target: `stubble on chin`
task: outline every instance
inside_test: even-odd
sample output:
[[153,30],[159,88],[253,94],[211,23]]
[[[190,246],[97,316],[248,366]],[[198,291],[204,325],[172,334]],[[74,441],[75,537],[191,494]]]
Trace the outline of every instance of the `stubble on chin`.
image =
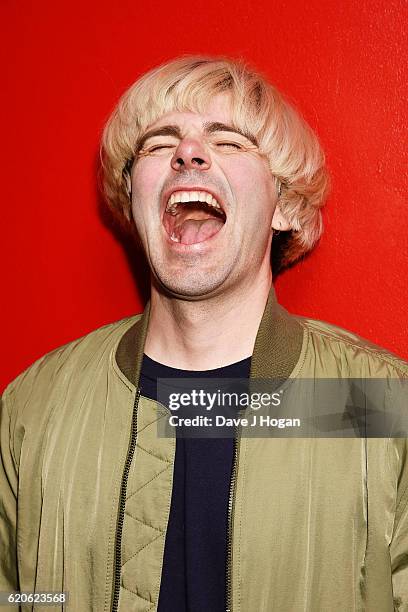
[[197,257],[188,255],[182,261],[173,266],[165,265],[163,261],[158,262],[154,265],[151,264],[152,273],[159,290],[175,297],[190,299],[188,300],[200,299],[217,291],[217,289],[223,285],[228,275],[228,271],[222,264],[211,267],[200,267]]

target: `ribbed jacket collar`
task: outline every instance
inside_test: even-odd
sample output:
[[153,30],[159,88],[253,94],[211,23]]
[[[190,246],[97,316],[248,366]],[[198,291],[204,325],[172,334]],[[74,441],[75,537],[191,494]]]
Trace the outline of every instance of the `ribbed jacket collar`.
[[[276,295],[272,285],[256,338],[251,363],[250,378],[274,378],[285,379],[289,377],[299,359],[303,337],[303,329],[299,322],[282,307],[277,303]],[[150,302],[148,302],[142,316],[123,336],[118,346],[116,357],[119,368],[134,386],[138,385],[150,313]]]

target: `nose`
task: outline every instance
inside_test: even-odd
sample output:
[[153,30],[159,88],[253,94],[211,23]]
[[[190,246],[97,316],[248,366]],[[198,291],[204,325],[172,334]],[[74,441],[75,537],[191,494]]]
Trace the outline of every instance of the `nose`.
[[211,162],[209,154],[204,145],[199,140],[191,138],[181,140],[175,151],[171,161],[171,165],[174,170],[195,169],[207,170],[211,167]]

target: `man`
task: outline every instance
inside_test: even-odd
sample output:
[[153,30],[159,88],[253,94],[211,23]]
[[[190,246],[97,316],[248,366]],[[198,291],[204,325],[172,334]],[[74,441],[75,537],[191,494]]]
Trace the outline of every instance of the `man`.
[[341,438],[313,437],[192,439],[158,434],[158,425],[169,418],[169,408],[157,401],[158,379],[194,377],[283,379],[290,388],[292,379],[363,378],[404,379],[408,372],[405,362],[348,332],[322,322],[292,316],[277,304],[272,285],[271,250],[282,266],[295,261],[315,244],[322,231],[320,211],[329,183],[317,137],[273,86],[237,61],[188,56],[162,65],[136,82],[123,97],[105,129],[102,145],[105,193],[112,208],[137,233],[151,270],[151,298],[143,315],[108,325],[42,358],[8,387],[3,398],[1,441],[0,590],[69,592],[69,610],[216,611],[408,610],[408,478],[406,438]]

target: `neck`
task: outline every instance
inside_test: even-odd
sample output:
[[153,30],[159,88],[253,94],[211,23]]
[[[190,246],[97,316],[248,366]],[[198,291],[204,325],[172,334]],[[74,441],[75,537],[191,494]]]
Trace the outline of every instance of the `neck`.
[[145,346],[145,353],[154,360],[171,367],[189,370],[204,370],[222,367],[241,360],[252,355],[256,337],[271,287],[272,277],[271,273],[263,278],[254,280],[249,286],[236,287],[228,293],[201,300],[188,300],[176,298],[166,294],[153,285],[151,295],[151,308]]

